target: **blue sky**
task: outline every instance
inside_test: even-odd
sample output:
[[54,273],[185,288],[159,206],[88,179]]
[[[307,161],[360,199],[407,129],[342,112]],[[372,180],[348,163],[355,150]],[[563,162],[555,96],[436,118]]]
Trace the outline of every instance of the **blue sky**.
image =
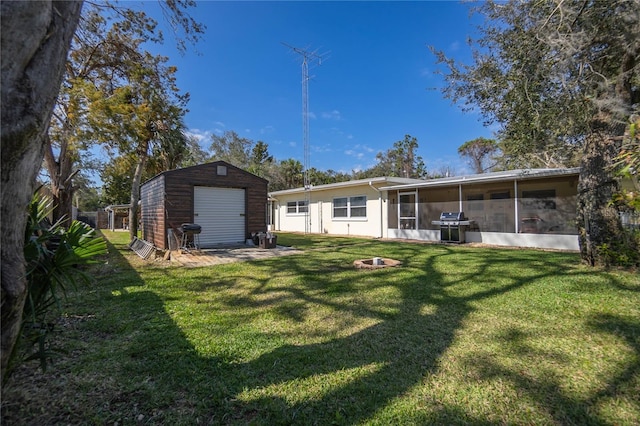
[[[191,133],[201,137],[201,145],[208,149],[211,135],[231,131],[255,141],[261,140],[268,144],[270,153],[278,160],[293,158],[303,162],[301,57],[281,43],[327,55],[320,65],[310,65],[309,101],[310,123],[310,166],[319,169],[347,172],[369,168],[375,164],[376,153],[390,148],[407,134],[417,138],[421,154],[430,172],[440,171],[449,166],[456,175],[468,172],[465,162],[457,155],[457,148],[464,142],[481,136],[493,137],[492,130],[484,127],[478,115],[464,114],[435,88],[442,88],[442,78],[435,74],[436,63],[427,46],[432,45],[457,59],[468,62],[470,57],[466,39],[473,35],[477,24],[470,19],[467,5],[451,1],[398,2],[228,2],[200,1],[192,15],[208,27],[202,41],[183,56],[178,53],[172,38],[167,36],[164,46],[150,46],[150,50],[170,57],[169,63],[178,67],[178,86],[191,95],[186,123]],[[143,7],[154,15],[157,6],[147,2]]]

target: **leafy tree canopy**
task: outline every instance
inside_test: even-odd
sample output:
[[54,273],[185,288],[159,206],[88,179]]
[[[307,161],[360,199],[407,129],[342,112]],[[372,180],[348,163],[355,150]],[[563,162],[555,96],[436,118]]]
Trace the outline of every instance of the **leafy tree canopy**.
[[579,160],[579,149],[583,146],[599,112],[606,112],[616,122],[625,124],[633,109],[637,110],[640,93],[638,71],[640,4],[634,0],[601,1],[591,2],[581,0],[557,1],[543,2],[485,2],[475,9],[486,18],[479,40],[470,40],[474,60],[472,65],[461,65],[432,47],[441,64],[446,65],[444,95],[461,104],[465,110],[479,109],[488,124],[497,124],[501,126],[498,136],[504,156],[514,166],[576,166]]
[[546,160],[548,166],[581,164],[577,204],[578,218],[577,222],[583,260],[592,265],[606,263],[607,250],[620,245],[622,229],[617,215],[610,202],[617,189],[612,167],[620,153],[624,133],[630,116],[640,111],[640,3],[636,0],[592,1],[578,0],[560,0],[533,2],[511,0],[506,2],[486,1],[476,8],[485,18],[480,38],[470,42],[473,53],[473,63],[469,65],[460,64],[435,49],[431,49],[446,69],[444,95],[461,104],[467,109],[478,109],[489,123],[501,125],[498,134],[508,166],[537,166],[530,160]]
[[494,162],[493,155],[499,151],[498,145],[495,140],[481,137],[466,142],[458,148],[458,154],[462,157],[466,157],[475,173],[483,173],[494,166]]
[[422,157],[416,154],[418,147],[418,142],[416,138],[409,135],[405,135],[404,139],[394,143],[393,147],[384,152],[379,152],[376,157],[378,163],[369,169],[356,174],[356,178],[365,178],[379,176],[387,176],[411,178],[427,178],[427,171]]

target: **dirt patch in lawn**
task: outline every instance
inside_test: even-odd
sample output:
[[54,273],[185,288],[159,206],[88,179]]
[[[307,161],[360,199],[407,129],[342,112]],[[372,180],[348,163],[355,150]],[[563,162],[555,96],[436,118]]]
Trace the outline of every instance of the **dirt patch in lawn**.
[[291,247],[279,246],[269,249],[262,249],[258,247],[242,246],[228,246],[209,249],[193,250],[189,252],[181,252],[177,251],[171,252],[170,257],[171,261],[179,263],[186,267],[194,267],[209,266],[228,263],[263,259],[288,255],[299,254],[303,253],[303,251]]
[[401,265],[401,261],[387,258],[383,258],[375,257],[377,258],[363,259],[354,261],[354,267],[357,269],[377,269],[391,267],[395,267]]

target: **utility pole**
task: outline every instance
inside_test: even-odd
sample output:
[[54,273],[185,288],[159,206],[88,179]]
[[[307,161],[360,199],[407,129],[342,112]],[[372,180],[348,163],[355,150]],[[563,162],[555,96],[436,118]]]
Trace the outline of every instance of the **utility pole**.
[[303,163],[303,170],[305,194],[305,234],[310,233],[311,229],[310,200],[311,202],[311,185],[309,173],[310,165],[309,127],[309,115],[308,106],[309,100],[308,96],[309,66],[310,62],[321,65],[324,54],[319,54],[317,50],[311,51],[291,46],[285,43],[281,43],[302,57],[302,109],[303,131],[303,144],[304,148]]

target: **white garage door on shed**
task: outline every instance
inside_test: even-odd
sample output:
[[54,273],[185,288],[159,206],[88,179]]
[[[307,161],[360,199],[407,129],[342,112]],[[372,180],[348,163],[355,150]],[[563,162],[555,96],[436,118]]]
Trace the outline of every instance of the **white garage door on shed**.
[[195,186],[194,191],[194,222],[201,226],[200,243],[203,248],[210,247],[218,244],[233,243],[245,243],[245,189],[214,187],[207,187]]

